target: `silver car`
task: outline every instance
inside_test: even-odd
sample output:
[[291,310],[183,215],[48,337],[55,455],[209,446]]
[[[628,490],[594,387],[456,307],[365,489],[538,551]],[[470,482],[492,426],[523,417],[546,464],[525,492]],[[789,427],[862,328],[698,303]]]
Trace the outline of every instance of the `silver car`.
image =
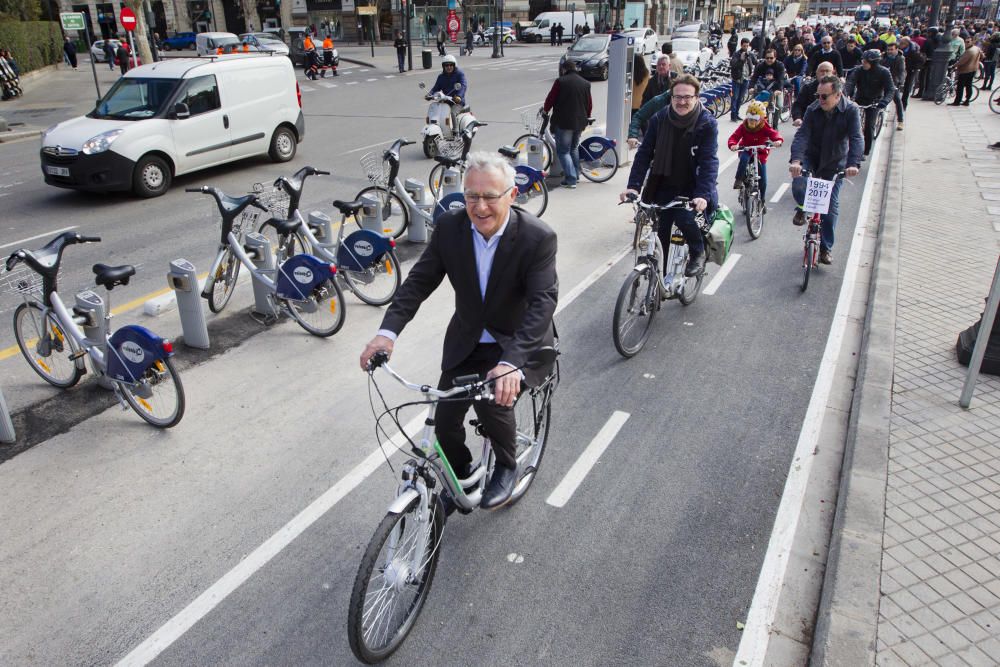
[[279,55],[289,56],[289,47],[277,37],[271,33],[257,32],[259,33],[246,33],[239,35],[240,43],[246,43],[252,52],[272,52]]
[[[90,52],[93,62],[98,63],[107,63],[107,55],[104,49],[106,40],[98,40],[91,45]],[[116,51],[121,41],[116,39],[107,40],[111,43],[112,47]]]

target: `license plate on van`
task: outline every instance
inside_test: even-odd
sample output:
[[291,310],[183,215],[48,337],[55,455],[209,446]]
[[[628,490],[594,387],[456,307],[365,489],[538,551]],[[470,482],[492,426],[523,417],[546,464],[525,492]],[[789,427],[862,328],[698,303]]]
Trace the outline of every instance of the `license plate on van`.
[[70,176],[70,172],[68,168],[64,167],[52,166],[46,166],[45,169],[47,174],[55,176],[68,177]]

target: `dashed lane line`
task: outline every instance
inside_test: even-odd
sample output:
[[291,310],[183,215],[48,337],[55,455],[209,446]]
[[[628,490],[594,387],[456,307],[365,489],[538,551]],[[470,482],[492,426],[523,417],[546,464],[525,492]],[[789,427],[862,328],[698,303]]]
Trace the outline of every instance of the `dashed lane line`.
[[769,201],[772,203],[777,203],[789,188],[791,183],[786,182],[781,184],[776,192]]
[[28,242],[41,238],[52,236],[77,228],[75,225],[62,228],[52,231],[36,235],[23,239],[9,243],[4,244],[0,244],[0,248],[4,248],[21,245]]
[[564,507],[575,491],[630,417],[630,413],[619,411],[615,411],[566,474],[562,480],[546,500],[547,504],[557,507]]
[[741,257],[741,255],[736,253],[731,253],[722,266],[719,271],[702,291],[702,294],[710,296],[715,294],[725,279],[727,277]]

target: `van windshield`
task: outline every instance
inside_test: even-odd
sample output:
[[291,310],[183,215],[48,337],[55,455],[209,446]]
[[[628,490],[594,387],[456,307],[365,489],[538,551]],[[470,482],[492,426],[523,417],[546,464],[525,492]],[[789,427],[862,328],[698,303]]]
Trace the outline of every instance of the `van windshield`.
[[102,119],[139,120],[149,118],[159,114],[171,97],[180,80],[159,78],[136,78],[122,77],[98,103],[96,108],[87,117]]

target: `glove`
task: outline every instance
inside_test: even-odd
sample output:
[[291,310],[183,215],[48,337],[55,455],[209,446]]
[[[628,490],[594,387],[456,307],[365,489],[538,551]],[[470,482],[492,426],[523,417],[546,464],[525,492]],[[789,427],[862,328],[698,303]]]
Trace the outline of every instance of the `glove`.
[[455,103],[461,103],[461,97],[457,96],[453,96],[452,98]]

